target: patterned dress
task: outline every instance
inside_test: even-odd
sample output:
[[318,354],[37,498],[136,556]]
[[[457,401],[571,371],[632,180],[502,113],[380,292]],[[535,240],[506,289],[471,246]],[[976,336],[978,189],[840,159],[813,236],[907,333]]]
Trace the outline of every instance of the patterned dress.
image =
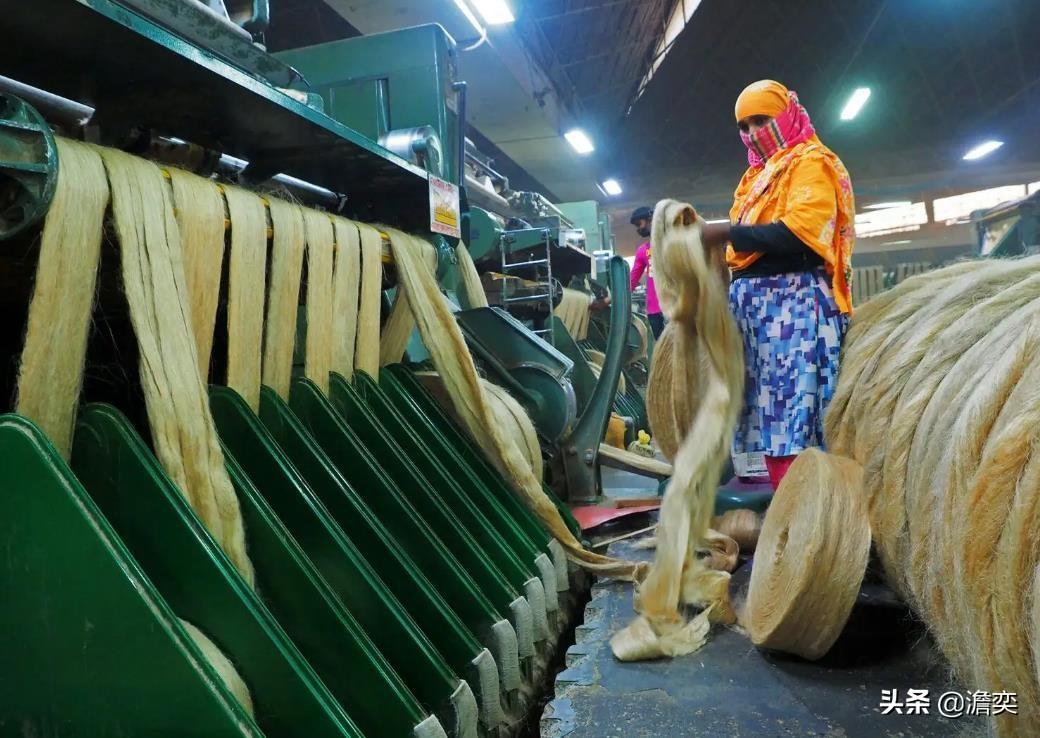
[[761,453],[778,457],[794,455],[807,448],[823,445],[823,416],[836,386],[840,349],[849,319],[837,307],[826,270],[815,271],[735,279],[730,287],[730,304],[743,336],[746,368],[745,397],[733,445],[733,454]]

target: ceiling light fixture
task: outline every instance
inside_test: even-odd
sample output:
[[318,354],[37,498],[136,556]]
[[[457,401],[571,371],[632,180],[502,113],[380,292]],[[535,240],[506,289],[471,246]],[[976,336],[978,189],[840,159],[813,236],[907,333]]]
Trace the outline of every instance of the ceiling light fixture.
[[906,201],[896,201],[882,202],[864,206],[864,209],[869,210],[879,210],[900,207],[910,207],[913,203],[907,199]]
[[484,37],[486,34],[486,30],[477,18],[473,11],[466,0],[453,0],[461,13],[465,16],[468,21],[474,28],[479,37]]
[[622,194],[622,188],[619,182],[615,179],[606,179],[602,184],[602,187],[607,194],[611,196],[617,196]]
[[913,243],[913,240],[898,240],[896,241],[891,241],[883,242],[879,245],[883,246],[887,246],[904,245]]
[[1004,142],[995,140],[988,140],[970,149],[963,157],[964,160],[973,161],[984,157],[1001,147]]
[[575,128],[568,131],[564,134],[567,141],[578,154],[585,155],[592,153],[595,149],[591,140],[583,130],[578,128]]
[[704,221],[707,224],[714,224],[729,223],[731,222],[729,218],[723,218],[719,219],[712,219]]
[[855,90],[849,98],[842,110],[840,116],[841,120],[846,121],[852,120],[859,114],[871,95],[871,89],[866,87],[860,87]]
[[499,25],[511,23],[515,21],[515,17],[508,3],[504,0],[470,0],[471,3],[480,14],[486,24],[491,25]]

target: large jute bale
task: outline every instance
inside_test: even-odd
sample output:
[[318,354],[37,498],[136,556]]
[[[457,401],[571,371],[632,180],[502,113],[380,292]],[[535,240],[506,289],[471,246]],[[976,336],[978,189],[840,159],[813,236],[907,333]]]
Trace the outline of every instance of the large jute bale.
[[861,463],[873,534],[887,578],[923,618],[960,679],[973,689],[1018,693],[1019,714],[994,717],[994,727],[1001,736],[1040,735],[1040,683],[1037,678],[1040,606],[1033,589],[1040,557],[1040,454],[1033,452],[1040,447],[1040,256],[1017,260],[968,262],[910,278],[876,298],[855,315],[847,338],[839,384],[825,422],[828,448]]

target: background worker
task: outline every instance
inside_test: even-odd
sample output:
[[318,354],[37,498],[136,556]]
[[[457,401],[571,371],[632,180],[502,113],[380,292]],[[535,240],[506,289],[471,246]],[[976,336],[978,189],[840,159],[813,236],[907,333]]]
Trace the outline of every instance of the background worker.
[[646,239],[637,249],[630,277],[630,290],[634,291],[638,285],[644,273],[647,272],[646,289],[646,307],[647,315],[651,329],[655,338],[659,338],[664,327],[665,322],[657,296],[652,275],[651,263],[650,230],[653,213],[652,209],[644,206],[636,209],[632,214],[630,222],[636,229],[640,237]]

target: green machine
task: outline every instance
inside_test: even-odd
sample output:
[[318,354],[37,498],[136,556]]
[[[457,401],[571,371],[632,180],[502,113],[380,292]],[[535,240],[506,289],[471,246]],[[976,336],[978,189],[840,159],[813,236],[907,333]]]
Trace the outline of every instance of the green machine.
[[984,257],[1003,258],[1023,256],[1040,252],[1040,191],[1019,200],[994,207],[990,209],[973,213],[972,218],[978,236],[978,255]]
[[[577,608],[567,559],[480,451],[402,364],[352,381],[333,375],[329,395],[297,377],[287,402],[265,387],[257,412],[227,387],[211,387],[211,408],[246,524],[247,546],[257,571],[257,589],[246,584],[165,474],[151,450],[134,367],[124,365],[128,328],[118,280],[102,268],[95,330],[71,457],[63,460],[32,422],[12,414],[0,416],[0,534],[7,564],[0,572],[0,683],[0,735],[124,735],[412,736],[503,735],[515,729],[544,661]],[[439,276],[449,295],[455,279],[454,240],[430,233],[430,178],[465,186],[465,89],[456,79],[454,42],[439,28],[430,26],[271,56],[262,49],[267,3],[188,0],[37,0],[6,7],[0,37],[0,310],[0,389],[12,397],[40,229],[60,166],[53,133],[82,138],[246,185],[278,184],[309,205],[423,234],[441,248]],[[575,378],[574,349],[493,309],[459,313],[480,363],[530,407],[567,489],[596,490],[595,451],[613,400],[623,352],[628,308],[625,264],[615,259],[608,274],[614,295],[603,376],[598,383]],[[252,718],[231,693],[182,623],[202,630],[232,661],[253,695]]]
[[[556,474],[553,485],[560,494],[573,500],[595,499],[599,493],[597,452],[613,403],[614,389],[593,402],[591,389],[577,398],[572,373],[574,359],[586,363],[581,353],[561,354],[549,321],[554,301],[553,285],[589,275],[593,263],[586,247],[586,232],[538,193],[509,193],[509,200],[488,194],[475,174],[492,172],[465,137],[466,85],[457,80],[457,52],[449,36],[438,26],[419,27],[326,43],[277,54],[278,59],[291,66],[322,99],[325,112],[434,176],[462,186],[462,236],[479,270],[504,273],[535,283],[534,289],[519,294],[488,296],[497,307],[460,311],[457,317],[482,368],[522,402],[533,418],[550,456],[569,472]],[[452,298],[456,279],[455,260],[448,240],[436,238],[441,247],[440,281]],[[616,274],[606,273],[615,294],[623,293],[628,276],[618,269]],[[415,339],[409,345],[409,358],[423,360],[427,352]],[[613,309],[620,325],[630,308],[620,300]],[[542,314],[538,326],[520,319],[532,309]],[[618,381],[613,369],[602,374],[604,387]],[[618,351],[625,351],[626,335],[615,338]],[[496,213],[469,202],[469,197],[500,211]]]

